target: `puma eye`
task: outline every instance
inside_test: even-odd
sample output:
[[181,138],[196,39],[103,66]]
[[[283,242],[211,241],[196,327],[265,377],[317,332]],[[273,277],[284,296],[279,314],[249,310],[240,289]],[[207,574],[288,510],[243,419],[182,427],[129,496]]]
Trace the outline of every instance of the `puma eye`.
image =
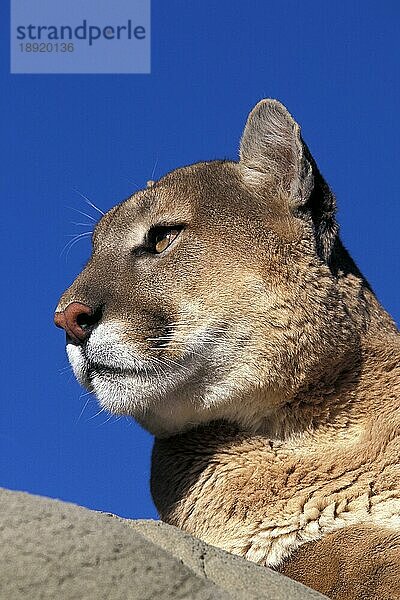
[[151,228],[148,233],[146,247],[146,251],[156,254],[160,254],[166,250],[173,242],[179,235],[183,228],[183,226],[160,226]]

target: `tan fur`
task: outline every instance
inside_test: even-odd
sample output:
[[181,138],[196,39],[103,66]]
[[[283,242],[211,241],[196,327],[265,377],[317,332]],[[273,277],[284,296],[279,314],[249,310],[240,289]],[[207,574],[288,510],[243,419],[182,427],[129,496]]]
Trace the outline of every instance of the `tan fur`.
[[317,542],[303,545],[299,550],[295,551],[291,559],[283,564],[279,570],[286,575],[300,581],[313,588],[333,598],[346,598],[346,600],[398,600],[400,596],[399,581],[400,533],[369,524],[348,527],[327,535]]
[[[262,565],[272,566],[336,599],[397,598],[399,571],[400,485],[400,392],[398,331],[339,240],[335,212],[335,200],[302,139],[299,126],[279,102],[265,99],[251,112],[241,141],[240,162],[218,161],[201,163],[174,171],[107,213],[95,230],[91,260],[59,302],[58,312],[77,300],[102,315],[87,341],[78,346],[70,340],[67,349],[74,371],[81,383],[95,392],[103,406],[114,413],[131,415],[156,436],[152,468],[152,493],[161,518],[209,542]],[[142,249],[151,227],[184,224],[183,230],[163,255],[146,254]]]

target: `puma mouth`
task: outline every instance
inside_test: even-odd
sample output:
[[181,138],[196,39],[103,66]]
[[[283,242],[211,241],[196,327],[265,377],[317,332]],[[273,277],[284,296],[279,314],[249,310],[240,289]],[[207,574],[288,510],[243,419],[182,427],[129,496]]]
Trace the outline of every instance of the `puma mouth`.
[[97,363],[92,363],[88,365],[87,372],[90,379],[92,375],[107,375],[121,377],[126,376],[131,377],[148,378],[151,376],[157,376],[157,372],[154,367],[150,366],[142,367],[130,368],[132,369],[126,368],[118,367]]
[[160,359],[153,357],[147,360],[134,356],[126,347],[125,350],[129,356],[129,360],[123,360],[123,356],[108,354],[107,350],[98,349],[99,358],[93,351],[89,352],[87,348],[72,343],[67,345],[67,354],[75,375],[79,382],[88,389],[92,389],[94,380],[99,380],[103,379],[110,384],[120,382],[125,379],[131,383],[159,383],[168,381],[170,385],[174,380],[181,381],[197,367],[197,361],[192,357],[172,360],[168,358]]
[[[71,343],[67,344],[67,354],[75,375],[80,384],[95,395],[103,408],[114,414],[134,417],[140,423],[147,426],[154,434],[161,434],[166,431],[165,423],[173,419],[179,431],[186,421],[195,419],[198,411],[204,411],[204,398],[207,393],[211,398],[209,389],[219,398],[227,391],[218,385],[221,374],[219,346],[220,339],[212,338],[208,331],[202,331],[180,346],[180,356],[166,350],[150,348],[145,351],[140,343],[130,343],[123,323],[111,322],[98,325],[81,345]],[[214,400],[210,399],[210,407]]]

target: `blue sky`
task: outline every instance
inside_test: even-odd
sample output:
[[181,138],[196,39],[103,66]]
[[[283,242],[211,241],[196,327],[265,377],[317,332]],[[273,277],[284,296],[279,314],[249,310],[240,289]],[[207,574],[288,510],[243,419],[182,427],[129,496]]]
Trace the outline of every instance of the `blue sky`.
[[95,400],[84,395],[67,368],[63,334],[52,325],[52,315],[59,296],[87,260],[90,249],[87,239],[75,244],[66,258],[61,252],[70,235],[87,230],[72,223],[86,220],[73,210],[89,211],[77,190],[105,210],[144,185],[154,172],[155,179],[174,167],[204,159],[236,157],[240,135],[249,109],[262,97],[275,97],[283,101],[302,126],[303,134],[323,173],[337,195],[342,238],[387,309],[399,321],[399,149],[400,51],[398,31],[400,2],[387,0],[380,3],[352,0],[348,2],[231,0],[193,2],[152,0],[152,75],[9,75],[8,9],[2,4],[0,104],[1,134],[2,261],[1,328],[2,399],[0,417],[0,485],[54,497],[131,517],[156,517],[148,486],[152,438],[132,421],[100,415]]

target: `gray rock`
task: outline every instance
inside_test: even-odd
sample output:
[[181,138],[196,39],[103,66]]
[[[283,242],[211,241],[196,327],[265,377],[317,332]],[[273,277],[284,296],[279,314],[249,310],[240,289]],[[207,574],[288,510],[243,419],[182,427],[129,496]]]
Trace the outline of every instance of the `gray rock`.
[[266,568],[260,567],[204,543],[172,527],[157,521],[132,521],[96,512],[71,504],[18,492],[0,489],[0,600],[37,600],[81,600],[169,600],[182,599],[205,600],[318,600],[323,596]]

